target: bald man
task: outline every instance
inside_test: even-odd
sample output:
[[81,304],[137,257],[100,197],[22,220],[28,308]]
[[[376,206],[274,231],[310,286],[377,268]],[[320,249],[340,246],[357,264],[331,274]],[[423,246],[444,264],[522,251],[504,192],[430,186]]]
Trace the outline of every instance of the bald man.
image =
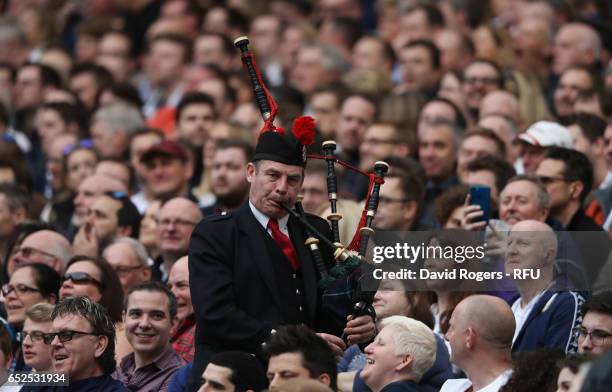
[[569,23],[560,28],[555,38],[554,51],[553,71],[558,75],[572,66],[580,65],[593,66],[596,62],[600,60],[602,45],[601,40],[596,30],[586,24],[580,23]]
[[189,247],[189,242],[191,234],[195,226],[203,217],[198,205],[187,198],[177,197],[170,200],[163,204],[158,214],[158,224],[156,228],[156,232],[161,255],[155,260],[155,264],[153,268],[153,276],[167,283],[168,273],[175,262],[181,257],[187,255]]
[[518,98],[509,92],[501,90],[497,90],[489,93],[482,99],[479,110],[479,119],[492,115],[501,115],[512,119],[519,128],[520,130],[523,125],[523,121],[520,110]]
[[579,324],[580,309],[584,299],[578,294],[572,291],[560,291],[554,279],[555,259],[557,252],[557,238],[553,230],[545,223],[534,220],[524,220],[513,225],[508,238],[505,259],[505,272],[513,278],[520,296],[511,302],[516,322],[516,330],[514,334],[512,349],[513,353],[533,350],[540,347],[559,348],[571,353],[577,351],[577,343],[571,331]]
[[21,244],[17,252],[14,257],[9,259],[9,263],[7,269],[9,276],[19,266],[26,264],[39,263],[45,264],[52,268],[61,274],[66,264],[72,256],[72,249],[71,245],[65,237],[55,231],[47,230],[41,230],[28,235]]
[[449,328],[445,336],[451,347],[451,361],[463,370],[468,377],[463,379],[451,379],[446,381],[440,391],[445,392],[464,391],[468,390],[494,392],[499,390],[507,381],[512,371],[511,352],[512,339],[515,328],[514,316],[508,304],[500,298],[488,295],[474,295],[466,298],[458,304],[452,314],[449,324]]

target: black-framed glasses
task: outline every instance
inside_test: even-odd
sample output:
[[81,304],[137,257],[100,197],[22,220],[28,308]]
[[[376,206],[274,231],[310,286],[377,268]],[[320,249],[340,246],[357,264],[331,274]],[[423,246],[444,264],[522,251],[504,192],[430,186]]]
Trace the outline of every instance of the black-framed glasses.
[[601,346],[605,344],[606,339],[612,336],[612,333],[597,329],[589,332],[586,328],[580,327],[574,328],[574,335],[578,340],[583,341],[588,336],[594,346]]
[[13,285],[8,283],[3,285],[1,290],[3,295],[6,296],[12,292],[14,291],[19,295],[21,295],[29,293],[40,292],[40,290],[36,288],[23,284],[19,284]]
[[85,272],[74,272],[70,273],[65,273],[62,279],[62,283],[70,279],[74,284],[83,285],[89,284],[93,284],[101,288],[102,287],[102,283]]
[[36,330],[32,331],[27,331],[23,330],[22,332],[21,330],[19,337],[19,341],[23,342],[28,335],[32,341],[33,342],[39,342],[44,341],[44,337],[45,333],[41,331]]
[[88,336],[86,335],[93,336],[98,336],[102,335],[98,333],[70,330],[64,330],[54,333],[47,333],[43,335],[43,339],[44,343],[48,345],[51,344],[55,337],[57,336],[60,342],[63,343],[70,341],[77,335]]

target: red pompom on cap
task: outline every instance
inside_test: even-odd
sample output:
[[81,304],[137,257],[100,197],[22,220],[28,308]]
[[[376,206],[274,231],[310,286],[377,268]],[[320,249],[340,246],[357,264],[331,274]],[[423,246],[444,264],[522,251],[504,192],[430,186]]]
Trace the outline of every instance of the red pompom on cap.
[[312,117],[308,116],[302,116],[295,119],[293,123],[292,132],[295,138],[300,141],[301,144],[305,146],[311,145],[314,141],[315,133],[314,129],[315,125],[315,121]]

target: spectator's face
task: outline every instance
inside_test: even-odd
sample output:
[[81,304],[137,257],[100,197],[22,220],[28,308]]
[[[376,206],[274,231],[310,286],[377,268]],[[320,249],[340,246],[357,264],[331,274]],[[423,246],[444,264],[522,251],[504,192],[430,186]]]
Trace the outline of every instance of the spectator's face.
[[536,174],[546,186],[546,189],[550,199],[550,207],[554,210],[562,209],[574,198],[579,194],[576,188],[579,183],[577,181],[569,182],[564,176],[563,172],[565,168],[564,162],[560,160],[550,159],[544,159],[539,165],[536,171]]
[[160,86],[164,87],[170,85],[176,81],[178,76],[182,74],[182,69],[184,65],[184,58],[183,47],[170,41],[162,40],[153,44],[146,63],[146,73],[151,82],[156,86]]
[[204,144],[208,136],[209,131],[214,125],[215,121],[214,108],[207,104],[198,103],[189,105],[183,109],[183,110],[177,124],[177,132],[180,139],[188,142],[197,147],[201,148]]
[[12,259],[15,262],[9,264],[9,274],[12,274],[15,268],[20,265],[37,263],[41,263],[49,266],[59,271],[61,268],[60,260],[52,251],[49,247],[49,238],[43,233],[36,232],[27,236],[21,244]]
[[156,232],[157,228],[157,219],[160,208],[161,202],[157,200],[151,202],[145,212],[141,221],[139,240],[148,250],[150,247],[157,248],[157,236]]
[[449,176],[453,173],[455,163],[457,155],[457,148],[454,134],[452,128],[446,125],[432,127],[418,133],[419,143],[419,159],[422,166],[428,179],[443,179]]
[[374,226],[379,229],[386,230],[408,230],[410,225],[414,219],[416,214],[416,203],[412,201],[407,200],[403,190],[401,188],[401,182],[399,178],[393,177],[385,178],[385,184],[380,189],[380,194],[378,209],[374,221]]
[[191,297],[189,282],[189,273],[187,259],[181,259],[175,263],[170,271],[168,279],[168,286],[177,299],[177,316],[178,320],[183,320],[194,313]]
[[323,85],[332,81],[333,75],[330,71],[325,69],[323,64],[322,53],[318,48],[303,48],[298,52],[295,66],[291,73],[291,84],[301,92],[307,96]]
[[581,47],[585,44],[581,41],[582,35],[577,32],[575,26],[565,26],[559,30],[555,39],[554,47],[553,70],[556,74],[560,74],[568,68],[574,65],[582,63],[582,58],[584,55],[584,51]]
[[366,37],[358,41],[355,45],[353,49],[352,62],[355,69],[360,70],[365,70],[378,71],[385,70],[388,65],[384,63],[384,50],[381,42],[377,39]]
[[74,203],[75,205],[75,213],[80,225],[84,222],[87,217],[90,208],[93,202],[102,192],[94,176],[89,176],[80,183]]
[[145,176],[147,171],[146,169],[146,165],[141,162],[140,160],[142,156],[149,148],[155,144],[159,143],[163,139],[159,135],[152,133],[146,133],[133,138],[130,144],[130,158],[132,166],[134,169],[138,178],[142,180]]
[[449,321],[449,328],[444,336],[445,340],[449,342],[450,346],[450,361],[454,364],[459,365],[466,354],[464,349],[466,336],[468,332],[461,317],[461,311],[458,305],[453,312]]
[[371,103],[360,97],[350,97],[342,103],[341,111],[336,128],[336,139],[338,143],[344,150],[351,151],[357,151],[367,128],[374,120],[375,110]]
[[393,327],[384,327],[376,337],[373,343],[367,346],[364,352],[366,356],[366,363],[360,375],[361,379],[372,389],[379,390],[387,384],[390,377],[397,374],[397,368],[402,364],[404,357],[395,353],[396,344],[393,336],[394,332]]
[[121,283],[125,295],[129,289],[141,283],[149,280],[151,275],[149,267],[140,262],[132,246],[126,243],[116,243],[109,246],[104,249],[103,256],[111,265],[117,274]]
[[461,228],[461,224],[462,216],[463,215],[462,211],[464,207],[460,206],[455,208],[444,225],[444,229],[457,229]]
[[43,87],[39,69],[34,66],[23,66],[18,72],[14,90],[14,101],[15,109],[19,109],[35,107],[41,103],[43,96]]
[[605,130],[604,136],[605,156],[606,161],[608,168],[608,170],[612,170],[612,124],[608,124],[608,125]]
[[302,204],[305,212],[315,214],[320,213],[328,200],[326,175],[322,173],[314,173],[310,174],[306,174],[301,189],[301,193],[303,197]]
[[234,385],[231,381],[232,371],[230,368],[209,363],[204,370],[202,377],[202,385],[198,392],[213,392],[217,391],[232,392],[236,390]]
[[[595,356],[599,356],[611,351],[612,351],[612,315],[590,310],[584,316],[581,327],[586,332],[590,332],[592,335],[581,334],[578,341],[579,347],[579,353],[583,354],[587,354]],[[593,335],[595,335],[595,343],[593,340]]]
[[267,375],[269,382],[269,388],[273,390],[280,387],[284,383],[291,379],[300,378],[306,379],[311,378],[310,372],[302,365],[303,358],[301,353],[290,352],[270,357],[268,364]]
[[491,191],[491,199],[494,209],[498,204],[499,196],[499,192],[496,185],[496,180],[495,173],[490,170],[480,170],[476,171],[466,171],[465,183],[471,186],[474,185],[481,185],[489,187]]
[[558,116],[567,116],[575,113],[574,106],[578,97],[587,94],[593,89],[591,77],[586,71],[578,69],[570,69],[563,73],[554,94],[554,99],[555,109]]
[[569,392],[578,375],[577,373],[573,373],[569,367],[563,367],[559,373],[557,384],[557,392]]
[[[397,155],[396,150],[399,146],[400,142],[396,139],[396,132],[393,126],[381,125],[376,124],[369,127],[359,148],[360,154],[360,163],[361,169],[368,172],[372,170],[376,161],[384,159],[389,156],[393,155]],[[409,151],[404,151],[406,156]]]
[[505,261],[505,273],[513,273],[514,270],[520,270],[529,268],[538,269],[546,266],[549,259],[546,254],[549,250],[544,248],[542,235],[546,235],[543,232],[539,233],[531,231],[526,231],[514,230],[509,233],[504,261]]
[[0,193],[0,238],[8,238],[13,232],[14,227],[22,220],[25,218],[25,214],[23,212],[15,211],[11,211],[7,200],[5,194]]
[[377,319],[381,320],[387,317],[395,315],[407,315],[411,314],[412,306],[406,297],[405,290],[400,282],[395,280],[388,280],[382,282],[374,296],[373,308],[376,312]]
[[477,110],[480,106],[481,101],[487,93],[500,89],[500,77],[495,68],[489,64],[480,62],[476,62],[468,66],[464,73],[464,81],[463,88],[466,99],[466,104],[469,109]]
[[451,106],[444,102],[438,101],[433,101],[426,104],[422,109],[419,116],[418,129],[420,131],[437,123],[442,122],[446,122],[453,123],[457,120],[455,112]]
[[570,132],[572,136],[572,142],[573,140],[572,148],[586,155],[593,164],[595,160],[591,151],[591,143],[584,135],[581,128],[576,124],[574,124],[567,127]]
[[103,66],[112,73],[113,77],[116,81],[123,81],[128,78],[131,66],[130,53],[130,42],[128,38],[119,34],[110,33],[103,36],[99,43],[97,51],[96,63]]
[[49,109],[42,109],[37,112],[35,120],[35,125],[39,136],[42,140],[43,151],[48,155],[50,154],[52,142],[60,135],[67,131],[66,125],[57,111]]
[[63,280],[60,290],[60,300],[70,296],[84,296],[89,298],[93,301],[98,303],[102,300],[102,295],[101,291],[103,282],[102,273],[95,264],[89,261],[80,261],[72,264],[66,271],[64,276],[68,276],[70,274],[77,274],[70,279]]
[[454,73],[448,72],[441,78],[440,84],[440,88],[438,94],[439,97],[448,99],[454,103],[461,108],[465,107],[465,95],[464,95],[462,83]]
[[234,203],[238,203],[246,198],[249,188],[249,184],[246,178],[247,159],[243,151],[239,148],[225,148],[216,150],[213,160],[210,173],[211,177],[211,192],[221,200],[225,199]]
[[[53,368],[55,372],[67,374],[70,380],[76,381],[91,377],[92,373],[99,371],[99,367],[97,360],[104,353],[108,346],[108,337],[100,335],[74,334],[71,340],[62,343],[56,335],[51,343]],[[57,333],[64,331],[77,331],[85,333],[93,333],[91,324],[84,318],[78,315],[68,314],[63,316],[59,316],[54,319],[52,323],[53,331]]]
[[430,34],[431,30],[427,18],[425,11],[421,9],[418,9],[411,12],[407,13],[400,17],[400,28],[402,35],[405,35],[406,42],[418,39],[424,39],[431,38]]
[[178,196],[187,186],[187,182],[191,176],[191,170],[186,169],[188,165],[179,158],[162,155],[158,155],[151,158],[146,164],[147,170],[146,181],[153,195],[157,198],[167,199]]
[[126,228],[120,229],[118,225],[118,212],[121,207],[121,202],[105,195],[95,198],[88,215],[88,222],[91,226],[96,237],[102,248],[109,243],[120,234],[128,235],[129,234]]
[[128,298],[127,307],[124,317],[126,336],[130,344],[133,348],[135,352],[144,357],[153,359],[163,351],[170,343],[171,333],[176,324],[176,319],[172,319],[169,313],[169,300],[165,293],[141,290],[131,292]]
[[522,146],[521,157],[522,157],[524,169],[526,174],[533,174],[537,169],[540,163],[544,158],[547,148],[539,146],[533,145],[527,143],[521,142]]
[[28,267],[24,267],[14,272],[8,284],[5,288],[12,289],[8,294],[3,288],[5,300],[5,304],[7,315],[7,319],[8,323],[14,326],[19,326],[25,319],[25,313],[28,308],[37,303],[45,301],[38,288],[35,281],[35,277],[32,269]]
[[333,137],[335,130],[334,128],[339,114],[338,101],[337,97],[333,93],[325,92],[313,94],[310,103],[311,109],[313,113],[313,117],[316,118],[316,124],[317,128],[324,137]]
[[128,147],[129,142],[123,130],[117,129],[113,130],[108,128],[107,125],[100,121],[95,121],[91,128],[91,134],[95,149],[100,157],[101,158],[108,158],[121,157]]
[[195,64],[214,64],[223,68],[227,61],[227,55],[224,50],[221,38],[211,35],[203,35],[195,40],[193,48],[193,59]]
[[303,182],[304,170],[302,167],[290,165],[272,161],[263,160],[258,162],[258,168],[253,164],[249,163],[247,170],[247,178],[251,185],[249,195],[249,199],[254,206],[261,212],[269,217],[278,219],[286,215],[286,211],[280,205],[290,206],[294,205]]
[[192,203],[183,200],[175,201],[171,200],[162,207],[159,213],[157,230],[159,247],[164,252],[170,252],[186,254],[189,247],[189,241],[191,233],[198,222],[198,217],[193,215],[195,206],[191,206]]
[[69,154],[67,159],[66,168],[66,185],[69,190],[77,190],[86,178],[94,174],[97,161],[95,153],[89,149],[79,149]]
[[428,89],[434,87],[438,80],[438,70],[433,68],[432,59],[429,51],[424,46],[418,46],[403,49],[400,54],[400,59],[402,64],[403,82],[407,90],[412,91],[416,91]]
[[457,169],[458,175],[461,179],[465,180],[467,173],[467,165],[476,158],[486,155],[491,155],[502,157],[495,142],[489,138],[478,135],[474,135],[463,140],[460,147],[458,157],[458,165]]
[[531,219],[543,222],[547,217],[548,209],[541,206],[537,199],[537,186],[531,182],[526,180],[520,180],[508,184],[502,191],[500,197],[500,218],[511,226],[521,221]]
[[27,335],[22,338],[22,350],[25,364],[39,372],[47,371],[51,369],[52,364],[51,347],[52,346],[44,344],[41,333],[50,333],[52,330],[52,322],[36,322],[26,317],[22,332],[22,336]]
[[74,92],[89,111],[96,107],[98,93],[100,88],[93,74],[88,72],[82,72],[72,77],[70,81],[70,90]]

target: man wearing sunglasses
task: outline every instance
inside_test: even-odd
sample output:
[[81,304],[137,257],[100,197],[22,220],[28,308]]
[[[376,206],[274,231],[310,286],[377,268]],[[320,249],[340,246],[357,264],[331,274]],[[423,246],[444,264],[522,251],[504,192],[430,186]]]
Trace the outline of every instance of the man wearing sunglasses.
[[103,306],[94,302],[87,298],[78,296],[66,298],[58,303],[52,313],[52,333],[44,334],[44,343],[51,345],[52,363],[55,372],[66,374],[70,384],[70,390],[76,390],[121,392],[128,391],[120,382],[110,377],[116,366],[115,357],[115,329],[112,321]]
[[47,265],[55,270],[59,273],[61,273],[68,261],[72,256],[72,247],[65,237],[55,231],[49,230],[41,230],[28,235],[24,240],[12,259],[9,262],[7,267],[9,275],[13,273],[20,265],[36,263],[41,263]]
[[612,351],[612,291],[607,291],[602,293],[595,295],[584,303],[582,309],[583,318],[581,326],[575,330],[578,341],[578,352],[595,356],[599,356]]

